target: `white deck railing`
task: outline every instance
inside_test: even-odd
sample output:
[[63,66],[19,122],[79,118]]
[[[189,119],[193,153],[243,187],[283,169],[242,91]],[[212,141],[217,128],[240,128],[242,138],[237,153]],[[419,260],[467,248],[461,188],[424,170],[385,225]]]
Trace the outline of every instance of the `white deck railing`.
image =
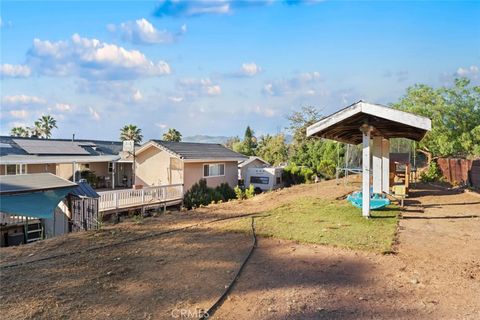
[[140,189],[114,190],[110,191],[98,192],[100,196],[99,203],[99,211],[105,211],[121,209],[126,209],[132,207],[136,207],[152,205],[169,202],[178,201],[183,198],[183,184],[176,184],[174,185],[169,185],[150,187]]
[[[0,224],[5,225],[9,225],[24,224],[27,220],[27,217],[25,216],[11,215],[6,213],[0,212]],[[36,220],[36,218],[29,217],[28,220],[31,221]]]

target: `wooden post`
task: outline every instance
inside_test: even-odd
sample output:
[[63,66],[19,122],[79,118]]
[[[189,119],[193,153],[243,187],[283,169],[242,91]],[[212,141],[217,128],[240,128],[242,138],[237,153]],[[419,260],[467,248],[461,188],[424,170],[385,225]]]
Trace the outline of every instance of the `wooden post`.
[[115,208],[118,209],[118,197],[116,192],[113,194],[114,198]]
[[373,192],[376,193],[382,193],[382,137],[378,136],[374,136],[373,139]]
[[390,162],[389,158],[390,148],[390,143],[389,139],[383,139],[382,142],[382,191],[385,193],[390,194]]
[[112,190],[115,189],[115,183],[116,167],[116,162],[114,161],[112,161],[112,175],[111,179],[112,183]]
[[76,182],[76,163],[74,160],[72,163],[72,173],[73,173],[72,177],[72,181],[75,182]]
[[373,128],[365,123],[360,129],[363,133],[362,138],[363,147],[362,158],[362,215],[366,218],[370,217],[370,135]]
[[167,202],[166,204],[167,198],[167,187],[165,187],[163,188],[163,192],[164,208],[163,208],[164,213],[166,212]]

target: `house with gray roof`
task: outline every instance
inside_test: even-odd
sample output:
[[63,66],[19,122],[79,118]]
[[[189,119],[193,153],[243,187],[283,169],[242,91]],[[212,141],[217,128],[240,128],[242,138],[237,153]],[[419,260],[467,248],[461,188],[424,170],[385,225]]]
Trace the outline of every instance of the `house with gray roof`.
[[123,152],[123,144],[119,141],[87,140],[26,138],[6,136],[0,136],[0,175],[10,175],[32,173],[51,173],[68,180],[75,181],[85,178],[93,185],[98,188],[130,187],[134,181],[132,171],[133,158],[127,154]]
[[205,179],[209,187],[215,187],[223,183],[228,183],[232,188],[238,184],[238,163],[248,158],[231,150],[220,144],[206,143],[176,142],[157,140],[150,140],[137,150],[135,162],[136,166],[136,184],[147,186],[155,186],[175,184],[183,184],[186,192],[190,187],[201,179]]

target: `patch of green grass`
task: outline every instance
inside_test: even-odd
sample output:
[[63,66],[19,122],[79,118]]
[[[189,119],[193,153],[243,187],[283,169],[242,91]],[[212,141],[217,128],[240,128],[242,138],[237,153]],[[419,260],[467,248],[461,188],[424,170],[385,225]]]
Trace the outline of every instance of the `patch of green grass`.
[[[328,245],[386,253],[391,252],[396,231],[398,211],[395,207],[389,207],[384,210],[371,212],[372,217],[368,219],[363,218],[360,210],[346,201],[330,201],[313,198],[301,198],[289,204],[264,213],[255,218],[256,231],[259,236],[270,237],[309,243]],[[243,232],[250,232],[250,218],[243,218],[226,224],[222,227],[228,231]]]

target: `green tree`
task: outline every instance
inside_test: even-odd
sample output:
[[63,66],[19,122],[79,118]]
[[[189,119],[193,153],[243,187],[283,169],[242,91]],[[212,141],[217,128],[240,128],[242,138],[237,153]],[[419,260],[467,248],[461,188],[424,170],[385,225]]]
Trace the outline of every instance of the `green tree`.
[[307,127],[317,122],[323,118],[321,112],[316,108],[312,106],[304,106],[298,111],[293,112],[286,117],[289,122],[289,126],[286,128],[293,134],[293,138],[292,145],[299,145],[303,143],[307,140],[306,133]]
[[169,128],[167,132],[163,134],[163,140],[166,141],[180,142],[182,139],[182,134],[177,130],[173,128]]
[[24,127],[18,126],[13,128],[12,128],[10,132],[10,135],[14,137],[29,137],[30,135],[28,129]]
[[129,125],[126,125],[120,129],[120,140],[123,141],[132,140],[136,142],[134,143],[141,143],[143,137],[141,133],[143,131],[135,125],[131,124],[127,124]]
[[56,120],[50,115],[42,115],[38,120],[34,122],[34,127],[37,134],[37,136],[39,132],[39,137],[41,137],[47,139],[51,138],[52,133],[51,133],[54,128],[58,128],[57,125]]
[[258,142],[257,151],[257,155],[266,161],[273,165],[278,165],[287,161],[288,159],[288,148],[285,142],[285,137],[283,134],[279,134],[272,136],[268,134],[264,136],[261,136]]
[[231,145],[231,149],[239,153],[241,153],[248,156],[252,156],[256,155],[257,142],[257,138],[255,137],[254,132],[248,125],[247,127],[244,136],[244,138],[241,142],[237,137],[230,141]]
[[432,129],[418,145],[418,151],[426,154],[429,162],[431,161],[432,157],[447,156],[471,156],[480,155],[480,86],[471,86],[471,82],[467,79],[463,78],[461,79],[456,79],[454,86],[435,89],[429,86],[421,84],[416,85],[407,89],[406,95],[400,99],[400,101],[392,105],[394,108],[427,117],[432,120]]
[[243,142],[244,146],[244,151],[243,153],[248,156],[252,156],[256,154],[255,153],[257,145],[257,140],[255,136],[254,137],[254,132],[248,125],[247,127],[244,136]]
[[299,111],[295,111],[287,117],[290,123],[288,128],[294,137],[289,149],[289,161],[293,168],[297,167],[310,169],[313,173],[318,174],[327,178],[331,178],[339,161],[343,161],[344,151],[344,146],[335,141],[316,138],[317,137],[306,137],[306,131],[307,127],[315,123],[323,118],[319,110],[313,107],[302,107]]
[[237,136],[233,137],[232,137],[227,140],[224,145],[228,148],[232,150],[234,150],[234,145],[240,142],[241,142],[239,137]]

